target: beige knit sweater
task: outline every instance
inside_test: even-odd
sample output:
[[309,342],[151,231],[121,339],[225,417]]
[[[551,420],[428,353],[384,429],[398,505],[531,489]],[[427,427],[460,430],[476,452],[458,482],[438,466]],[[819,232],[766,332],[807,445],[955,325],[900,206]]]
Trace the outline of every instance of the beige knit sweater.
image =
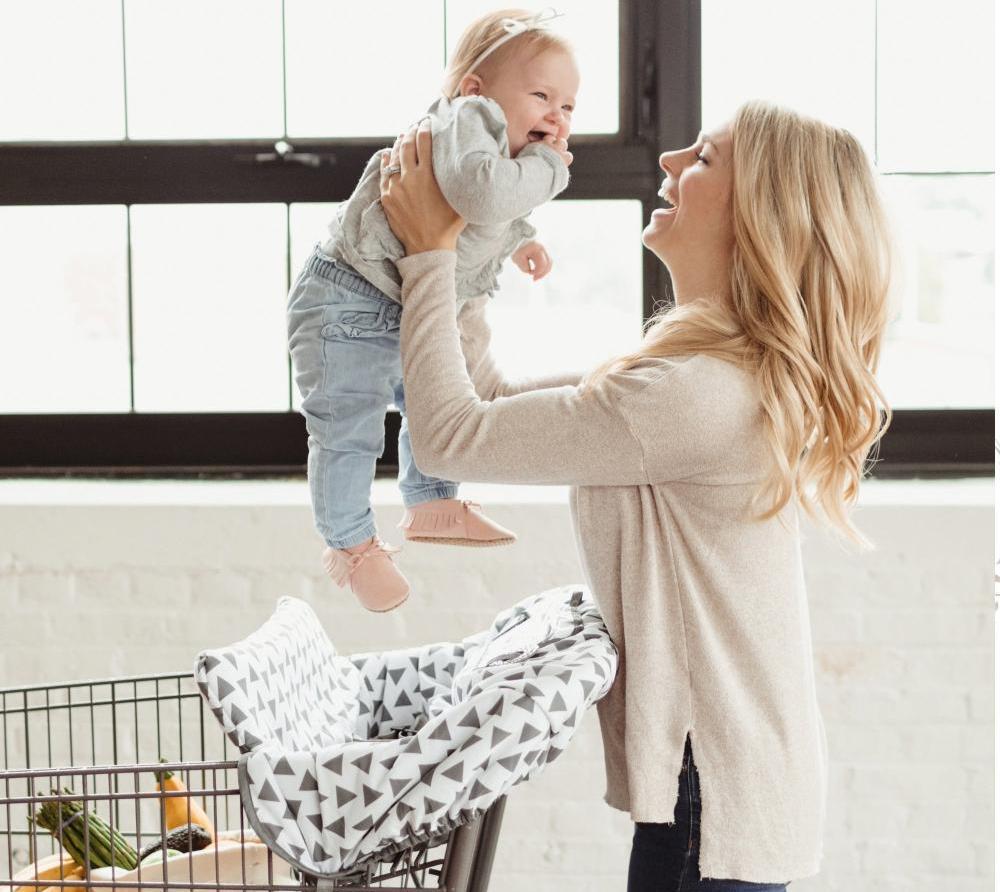
[[619,675],[608,696],[598,704],[605,754],[608,803],[638,821],[673,822],[685,737],[690,733],[702,789],[701,876],[766,883],[787,882],[816,873],[820,863],[826,788],[826,742],[816,697],[808,608],[802,570],[796,508],[790,506],[776,519],[764,522],[751,517],[751,498],[770,462],[753,378],[729,363],[709,357],[646,360],[638,368],[609,375],[590,393],[568,385],[481,400],[467,373],[479,364],[474,352],[488,350],[488,338],[465,339],[465,361],[455,315],[454,252],[434,251],[400,259],[403,305],[401,346],[409,425],[415,458],[423,472],[455,480],[572,485],[571,508],[580,553],[590,585],[620,655]]

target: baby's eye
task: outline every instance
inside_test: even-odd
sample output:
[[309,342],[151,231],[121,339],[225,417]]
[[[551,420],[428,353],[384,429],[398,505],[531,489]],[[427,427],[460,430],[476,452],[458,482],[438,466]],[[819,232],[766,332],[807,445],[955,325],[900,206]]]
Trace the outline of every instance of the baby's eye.
[[537,91],[532,94],[533,95],[537,96],[544,101],[548,100],[547,99],[547,94],[541,91]]
[[564,104],[563,109],[568,114],[572,114],[573,110],[574,112],[574,107],[571,105],[565,105]]

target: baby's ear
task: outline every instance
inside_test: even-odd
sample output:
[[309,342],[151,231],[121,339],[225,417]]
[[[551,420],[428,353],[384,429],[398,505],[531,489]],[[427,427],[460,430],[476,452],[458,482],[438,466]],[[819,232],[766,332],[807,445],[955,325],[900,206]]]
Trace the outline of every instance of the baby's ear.
[[459,96],[466,96],[473,95],[477,96],[482,95],[482,80],[478,75],[472,74],[467,74],[461,81],[459,87]]

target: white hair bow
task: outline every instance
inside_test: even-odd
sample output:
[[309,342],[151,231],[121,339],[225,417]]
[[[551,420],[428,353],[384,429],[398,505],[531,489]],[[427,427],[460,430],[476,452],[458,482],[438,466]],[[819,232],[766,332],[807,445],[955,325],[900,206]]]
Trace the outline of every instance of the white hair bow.
[[562,15],[550,6],[533,15],[522,19],[505,18],[501,20],[501,25],[508,34],[513,37],[531,30],[539,30],[546,29],[552,21]]
[[505,18],[501,20],[501,25],[506,33],[497,40],[478,56],[468,68],[466,74],[474,72],[488,56],[501,46],[513,38],[529,31],[538,30],[547,30],[553,20],[563,15],[550,6],[531,16],[517,19],[511,18]]

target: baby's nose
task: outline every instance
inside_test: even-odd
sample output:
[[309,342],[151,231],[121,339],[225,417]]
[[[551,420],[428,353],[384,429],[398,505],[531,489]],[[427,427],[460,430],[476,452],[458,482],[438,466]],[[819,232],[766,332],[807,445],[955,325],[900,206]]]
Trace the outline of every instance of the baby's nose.
[[546,121],[556,127],[557,135],[562,138],[568,138],[570,126],[570,115],[562,109],[550,111],[546,116]]

